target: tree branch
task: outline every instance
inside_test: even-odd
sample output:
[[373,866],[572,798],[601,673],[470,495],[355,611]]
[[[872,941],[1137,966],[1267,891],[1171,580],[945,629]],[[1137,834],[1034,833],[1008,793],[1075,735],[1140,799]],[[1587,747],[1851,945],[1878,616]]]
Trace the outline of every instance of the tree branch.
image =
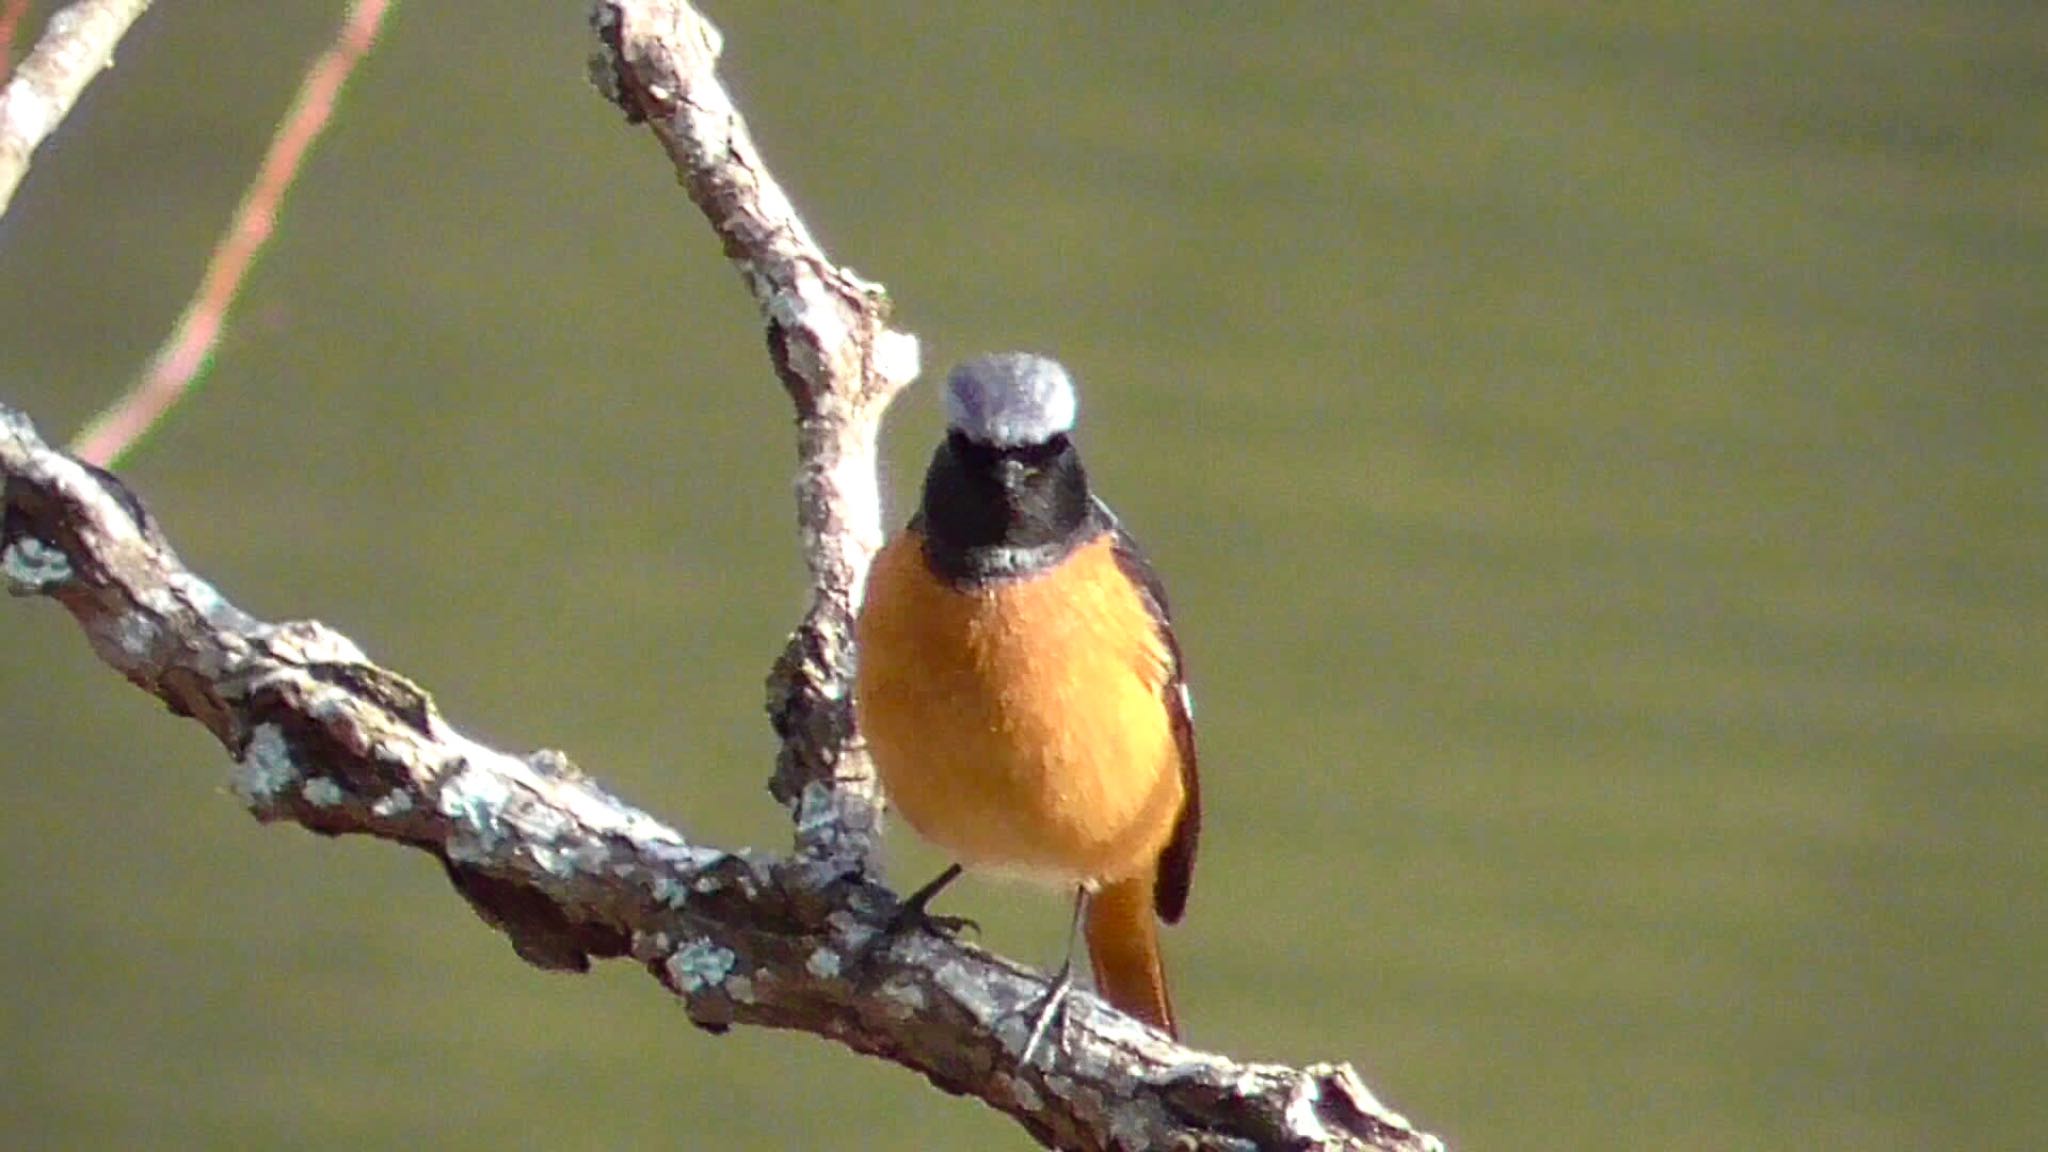
[[799,850],[826,874],[864,867],[879,829],[880,800],[871,769],[854,739],[850,704],[852,625],[869,562],[883,540],[876,450],[882,413],[918,372],[918,343],[888,326],[889,302],[883,289],[829,260],[759,156],[747,125],[714,71],[723,40],[715,28],[685,3],[596,4],[591,20],[602,46],[589,62],[592,81],[634,123],[647,123],[673,161],[686,192],[707,218],[761,310],[774,369],[795,405],[798,421],[798,520],[814,601],[769,680],[771,721],[784,743],[770,791],[797,814]]
[[1441,1146],[1378,1103],[1348,1067],[1249,1065],[1186,1048],[1077,992],[1065,1050],[1051,1067],[1019,1064],[1031,1007],[1046,987],[1039,975],[968,944],[914,934],[864,954],[895,906],[889,892],[857,876],[817,884],[813,860],[733,853],[698,843],[612,796],[554,751],[518,756],[476,743],[445,722],[424,690],[372,662],[349,639],[317,622],[264,623],[241,611],[181,564],[147,510],[118,480],[44,444],[23,415],[0,404],[0,475],[5,477],[0,576],[13,594],[50,596],[72,612],[99,656],[129,680],[205,726],[239,762],[233,789],[260,821],[290,821],[325,835],[362,834],[416,847],[437,857],[482,916],[508,934],[520,956],[547,969],[584,970],[592,957],[631,956],[681,998],[692,1021],[715,1032],[737,1023],[808,1031],[912,1068],[948,1092],[974,1096],[1012,1115],[1039,1139],[1058,1148],[1372,1148],[1416,1152]]
[[447,723],[422,688],[369,660],[351,640],[317,622],[264,623],[241,611],[181,563],[144,505],[115,477],[44,444],[25,417],[0,403],[0,578],[13,594],[49,596],[71,611],[101,659],[179,714],[200,721],[238,761],[233,788],[258,820],[292,822],[325,835],[363,834],[414,847],[437,857],[464,896],[532,964],[583,971],[593,958],[631,957],[681,999],[692,1022],[715,1033],[738,1023],[805,1031],[911,1068],[945,1091],[975,1097],[1012,1116],[1044,1144],[1070,1149],[1205,1148],[1441,1149],[1379,1103],[1347,1065],[1250,1065],[1183,1047],[1079,992],[1049,1064],[1021,1064],[1030,1011],[1046,987],[1040,975],[976,947],[922,933],[883,936],[896,899],[866,876],[881,805],[848,711],[852,615],[882,529],[874,444],[883,408],[915,373],[915,342],[887,328],[883,291],[829,262],[771,179],[714,72],[718,35],[682,3],[603,3],[594,21],[605,47],[593,66],[608,95],[653,127],[762,308],[773,365],[799,413],[798,517],[815,599],[771,679],[771,714],[784,742],[774,790],[796,813],[797,851],[780,857],[701,845],[608,793],[555,751],[516,755],[478,744]]
[[149,0],[81,0],[53,14],[39,43],[0,93],[0,216],[4,216],[13,195],[28,168],[31,154],[68,114],[86,85],[102,70],[111,65],[114,46],[149,5]]

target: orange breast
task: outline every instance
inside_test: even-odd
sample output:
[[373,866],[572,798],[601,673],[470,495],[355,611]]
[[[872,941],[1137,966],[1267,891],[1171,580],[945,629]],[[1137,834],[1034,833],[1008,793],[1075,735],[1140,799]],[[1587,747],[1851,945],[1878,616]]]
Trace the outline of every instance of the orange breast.
[[921,835],[969,866],[1037,875],[1065,882],[1112,880],[1148,872],[1167,842],[1183,801],[1179,757],[1163,698],[1171,657],[1143,600],[1116,563],[1109,536],[1085,546],[1050,574],[968,590],[953,589],[930,574],[917,535],[904,532],[875,561],[856,632],[860,652],[855,701],[858,721],[891,802]]

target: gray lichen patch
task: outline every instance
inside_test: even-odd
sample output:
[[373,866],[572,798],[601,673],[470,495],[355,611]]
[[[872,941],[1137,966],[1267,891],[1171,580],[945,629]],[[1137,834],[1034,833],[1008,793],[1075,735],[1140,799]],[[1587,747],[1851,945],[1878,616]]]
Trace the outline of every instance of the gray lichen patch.
[[303,774],[281,727],[271,722],[255,726],[242,753],[240,766],[231,779],[231,788],[247,807],[253,810],[266,809],[302,778]]
[[892,1016],[900,1020],[908,1020],[928,1009],[928,1001],[924,989],[912,979],[907,977],[892,977],[881,984],[876,990],[877,998],[888,1006]]
[[372,813],[380,818],[389,819],[403,815],[412,810],[414,802],[410,794],[402,791],[392,791],[376,801],[372,806]]
[[839,976],[842,969],[842,960],[838,953],[830,949],[821,947],[813,951],[806,960],[806,969],[812,976],[822,979],[833,979]]
[[822,782],[814,781],[805,785],[798,804],[796,823],[799,835],[814,834],[837,820],[838,812],[832,789]]
[[669,958],[666,965],[676,985],[687,994],[696,994],[715,987],[725,981],[732,971],[737,959],[734,951],[718,946],[707,938],[698,938],[691,941]]
[[33,536],[22,536],[0,547],[0,579],[4,579],[9,591],[17,595],[31,595],[44,594],[72,579],[73,571],[69,558],[60,550]]
[[[942,992],[966,1009],[978,1020],[997,1030],[1001,1040],[1001,1029],[1006,1017],[1013,1015],[1002,1007],[994,997],[992,985],[983,978],[983,971],[979,966],[947,958],[933,965],[931,969],[934,981]],[[1027,1019],[1011,1047],[1020,1051],[1031,1024]]]
[[300,790],[303,797],[308,803],[318,808],[332,807],[341,804],[345,798],[345,794],[339,785],[326,777],[315,777],[305,781]]
[[656,901],[661,905],[672,910],[681,910],[687,902],[689,891],[688,887],[669,876],[657,876],[652,881],[650,891]]
[[163,631],[154,618],[139,612],[124,612],[113,619],[112,636],[118,648],[133,666],[153,662],[154,654],[163,639]]
[[543,870],[560,879],[568,879],[581,874],[595,875],[605,871],[610,860],[610,851],[602,841],[571,841],[564,844],[559,842],[555,844],[535,844],[532,849],[533,859]]
[[1013,1013],[997,1017],[991,1030],[1004,1049],[1013,1053],[1022,1054],[1030,1040],[1034,1021],[1025,1015]]
[[826,916],[826,924],[834,939],[843,943],[850,952],[857,952],[870,946],[879,930],[852,913],[844,911],[835,911]]
[[470,770],[463,764],[444,779],[437,800],[439,811],[456,823],[447,843],[447,854],[457,862],[477,862],[487,858],[506,838],[506,830],[503,823],[507,806],[512,802],[512,792],[505,782],[490,772]]

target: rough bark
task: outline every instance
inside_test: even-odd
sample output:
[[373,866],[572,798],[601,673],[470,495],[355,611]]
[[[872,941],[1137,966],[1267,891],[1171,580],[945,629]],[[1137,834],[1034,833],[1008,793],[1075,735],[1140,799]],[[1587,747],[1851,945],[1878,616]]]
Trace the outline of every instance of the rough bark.
[[238,761],[233,790],[260,820],[292,822],[325,835],[365,834],[432,853],[484,918],[508,934],[518,954],[541,967],[581,971],[594,958],[631,956],[681,999],[694,1023],[717,1032],[739,1023],[807,1031],[914,1069],[945,1091],[977,1097],[1013,1116],[1038,1139],[1057,1148],[1358,1148],[1418,1150],[1441,1146],[1378,1103],[1348,1067],[1251,1065],[1184,1047],[1077,992],[1062,1051],[1042,1045],[1040,1063],[1020,1064],[1031,1007],[1046,988],[1040,975],[968,944],[915,932],[864,954],[896,905],[890,893],[856,874],[823,879],[811,857],[737,853],[698,843],[609,794],[556,751],[516,755],[479,744],[449,725],[420,686],[370,661],[352,641],[318,622],[265,623],[241,611],[181,564],[145,507],[116,479],[44,444],[22,414],[0,405],[0,475],[5,477],[0,576],[14,595],[51,597],[71,612],[102,659],[137,685],[206,727]]
[[705,846],[612,796],[557,751],[511,754],[473,741],[448,724],[422,687],[372,662],[352,641],[318,622],[267,623],[242,612],[180,562],[145,506],[116,478],[44,444],[25,416],[0,403],[0,577],[13,594],[53,598],[73,614],[99,657],[135,684],[206,727],[235,758],[234,790],[258,820],[292,822],[325,835],[361,834],[411,846],[437,857],[468,902],[532,964],[581,971],[595,958],[631,957],[683,1001],[691,1021],[714,1033],[741,1024],[807,1031],[915,1070],[943,1090],[985,1100],[1049,1146],[1078,1149],[1207,1148],[1437,1149],[1442,1145],[1379,1103],[1347,1065],[1254,1065],[1184,1047],[1077,992],[1059,1044],[1019,1060],[1044,977],[974,946],[923,932],[883,936],[896,899],[867,876],[881,805],[848,711],[852,617],[882,528],[874,446],[882,410],[916,371],[916,342],[888,327],[884,292],[828,260],[770,176],[715,73],[719,36],[687,4],[601,2],[593,20],[603,46],[592,64],[602,90],[659,138],[762,309],[771,364],[798,412],[798,522],[815,598],[770,679],[770,714],[783,742],[773,788],[795,815],[796,851],[780,855]]

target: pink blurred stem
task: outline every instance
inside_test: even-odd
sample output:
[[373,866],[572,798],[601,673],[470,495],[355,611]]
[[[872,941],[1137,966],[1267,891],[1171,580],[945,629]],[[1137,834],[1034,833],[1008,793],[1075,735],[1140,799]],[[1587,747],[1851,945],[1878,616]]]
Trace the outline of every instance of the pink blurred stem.
[[354,0],[338,36],[307,73],[293,105],[272,140],[257,175],[245,193],[227,232],[212,254],[201,283],[165,344],[160,347],[135,387],[92,420],[73,442],[72,452],[88,462],[110,467],[187,394],[208,362],[245,275],[273,231],[279,207],[311,147],[326,126],[344,82],[375,41],[390,0]]
[[27,12],[29,0],[8,0],[4,7],[0,9],[0,80],[5,80],[13,68],[10,56],[16,31]]

